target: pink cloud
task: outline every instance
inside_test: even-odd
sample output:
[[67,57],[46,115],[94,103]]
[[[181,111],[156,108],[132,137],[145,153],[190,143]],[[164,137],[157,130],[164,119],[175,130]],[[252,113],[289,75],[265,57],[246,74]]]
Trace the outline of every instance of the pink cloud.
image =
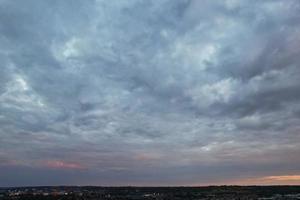
[[46,161],[44,164],[46,167],[56,169],[84,169],[86,168],[82,165],[76,163],[72,163],[63,161],[52,160],[50,161]]

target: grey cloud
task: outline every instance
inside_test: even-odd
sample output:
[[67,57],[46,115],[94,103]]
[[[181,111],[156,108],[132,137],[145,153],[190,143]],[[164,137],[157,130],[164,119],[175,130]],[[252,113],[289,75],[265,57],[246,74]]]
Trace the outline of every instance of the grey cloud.
[[[87,2],[73,1],[42,1],[32,0],[21,2],[2,0],[0,4],[0,159],[15,167],[0,166],[0,185],[53,184],[147,184],[152,185],[161,183],[173,185],[196,183],[198,178],[204,184],[219,181],[212,174],[223,169],[218,175],[220,181],[230,180],[230,176],[242,177],[247,164],[254,176],[273,173],[278,174],[292,172],[299,173],[296,169],[300,160],[294,158],[299,152],[299,82],[299,13],[300,5],[298,1],[237,1],[233,0],[219,1],[174,0],[152,1],[113,1],[95,0]],[[65,169],[48,169],[43,163],[49,161],[81,164],[86,168],[75,174],[76,169],[72,169],[66,182],[58,177]],[[36,168],[40,176],[49,178],[49,182],[40,182],[32,176]],[[14,171],[26,170],[28,174],[22,178],[12,175]],[[262,160],[267,155],[274,168]],[[288,163],[296,167],[287,169]],[[280,164],[281,159],[287,164]]]

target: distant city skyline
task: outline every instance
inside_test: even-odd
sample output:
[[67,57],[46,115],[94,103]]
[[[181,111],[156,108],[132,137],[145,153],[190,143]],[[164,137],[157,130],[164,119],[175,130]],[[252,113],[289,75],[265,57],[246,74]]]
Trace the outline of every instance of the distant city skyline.
[[92,0],[88,1],[46,0],[30,0],[22,1],[0,0],[0,186],[75,185],[132,186],[160,186],[249,185],[300,185],[300,0],[133,0]]

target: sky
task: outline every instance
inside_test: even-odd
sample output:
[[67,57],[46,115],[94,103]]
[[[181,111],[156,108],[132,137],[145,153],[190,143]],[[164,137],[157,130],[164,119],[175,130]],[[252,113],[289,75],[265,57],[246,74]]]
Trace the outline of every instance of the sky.
[[120,186],[125,185],[148,186],[246,184],[300,184],[300,4],[298,0],[95,0],[30,0],[22,1],[0,0],[0,186],[61,185],[103,185]]

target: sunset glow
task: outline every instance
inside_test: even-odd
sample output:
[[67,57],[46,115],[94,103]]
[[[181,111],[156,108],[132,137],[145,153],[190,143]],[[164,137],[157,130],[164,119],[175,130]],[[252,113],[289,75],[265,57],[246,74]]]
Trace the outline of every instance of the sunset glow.
[[78,164],[65,162],[61,161],[47,161],[45,164],[46,167],[57,169],[84,169],[84,167]]

